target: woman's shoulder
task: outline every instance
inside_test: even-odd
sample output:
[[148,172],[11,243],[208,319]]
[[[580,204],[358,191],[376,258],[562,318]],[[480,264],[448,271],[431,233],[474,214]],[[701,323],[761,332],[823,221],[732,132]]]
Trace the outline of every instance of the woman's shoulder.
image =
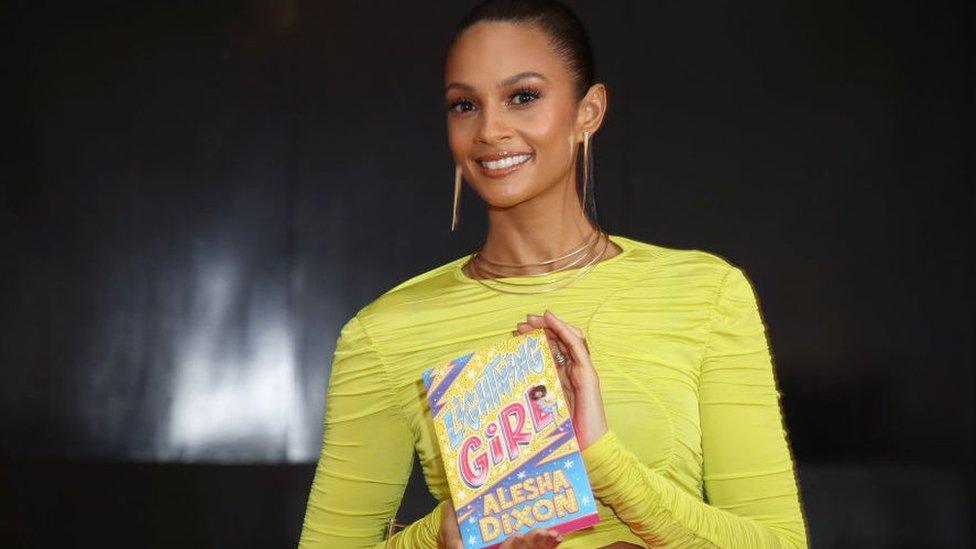
[[418,290],[423,289],[429,286],[436,286],[453,279],[454,272],[470,257],[470,253],[421,272],[406,279],[392,287],[381,295],[381,297],[411,290]]
[[618,237],[626,255],[619,268],[626,276],[619,277],[619,289],[615,294],[614,303],[637,310],[658,310],[662,304],[691,311],[703,307],[713,311],[718,305],[722,296],[737,303],[746,303],[753,291],[751,282],[742,267],[731,259],[715,251],[694,247],[670,246],[623,237]]
[[695,276],[724,278],[729,272],[740,267],[730,259],[715,251],[696,247],[682,247],[675,245],[668,245],[620,235],[611,235],[623,248],[628,260],[622,263],[622,268],[637,272],[637,280]]
[[465,255],[411,276],[386,290],[360,309],[355,315],[362,320],[374,319],[379,317],[408,315],[416,312],[417,304],[422,303],[429,305],[439,300],[450,303],[450,288],[457,285],[456,271],[469,256]]

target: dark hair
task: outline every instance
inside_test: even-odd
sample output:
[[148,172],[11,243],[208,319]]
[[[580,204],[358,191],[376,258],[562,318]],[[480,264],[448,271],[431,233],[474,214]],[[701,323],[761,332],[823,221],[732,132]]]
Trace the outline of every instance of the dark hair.
[[[568,6],[556,0],[484,0],[472,8],[456,26],[455,33],[447,49],[449,51],[463,31],[481,21],[506,22],[537,25],[548,35],[550,43],[566,62],[573,79],[573,86],[577,102],[581,100],[596,81],[593,53],[588,35],[581,21]],[[595,199],[595,188],[590,184],[583,210],[589,219],[598,224]],[[582,187],[589,182],[582,182],[581,173],[592,174],[592,155],[584,173],[582,166],[582,154],[578,154],[576,168],[576,188],[578,196],[582,196]]]
[[548,35],[552,46],[566,61],[573,76],[575,94],[577,101],[581,100],[596,80],[593,56],[588,35],[582,23],[570,8],[558,0],[485,0],[473,7],[458,23],[448,51],[464,30],[480,21],[510,22],[515,23],[536,24]]

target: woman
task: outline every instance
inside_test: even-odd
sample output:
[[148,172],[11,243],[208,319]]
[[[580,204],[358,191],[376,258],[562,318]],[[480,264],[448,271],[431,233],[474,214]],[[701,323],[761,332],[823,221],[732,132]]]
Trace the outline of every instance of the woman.
[[[457,165],[452,225],[458,221],[458,187],[463,177],[488,206],[488,237],[476,252],[404,281],[359,311],[340,331],[328,390],[322,452],[311,488],[300,547],[462,547],[421,378],[422,370],[517,333],[542,327],[550,338],[601,518],[598,525],[560,536],[543,529],[507,539],[502,547],[618,548],[664,546],[755,547],[806,547],[807,534],[766,336],[754,290],[741,270],[713,253],[668,248],[606,233],[596,223],[589,138],[600,128],[608,105],[605,85],[595,82],[587,36],[576,17],[561,3],[549,1],[488,1],[475,8],[461,23],[444,63],[449,146]],[[417,449],[428,486],[441,503],[428,514],[383,542],[384,527],[397,511]]]

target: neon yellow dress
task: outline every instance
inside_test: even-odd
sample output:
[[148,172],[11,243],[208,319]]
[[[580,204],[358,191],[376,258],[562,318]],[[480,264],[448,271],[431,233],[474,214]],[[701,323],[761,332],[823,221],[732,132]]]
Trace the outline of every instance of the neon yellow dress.
[[[471,256],[462,257],[403,282],[360,310],[342,329],[337,342],[326,401],[322,450],[310,491],[299,548],[354,547],[436,548],[441,508],[450,496],[421,379],[422,370],[509,336],[526,314],[549,310],[584,331],[599,376],[610,430],[581,453],[599,503],[600,524],[564,535],[562,549],[595,548],[620,540],[648,547],[807,547],[807,532],[766,333],[753,287],[742,270],[719,256],[699,250],[667,248],[611,234],[623,252],[600,262],[575,282],[554,292],[532,295],[501,294],[466,276],[460,268]],[[385,523],[397,513],[417,450],[429,490],[442,503],[384,543]]]

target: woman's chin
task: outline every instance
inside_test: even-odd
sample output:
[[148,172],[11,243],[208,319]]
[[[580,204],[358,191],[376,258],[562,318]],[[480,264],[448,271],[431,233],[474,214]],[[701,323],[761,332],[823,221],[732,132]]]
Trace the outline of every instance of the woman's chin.
[[500,188],[496,187],[488,191],[480,194],[482,199],[490,208],[497,209],[503,209],[515,206],[531,198],[533,194],[530,189],[522,187],[512,187]]

